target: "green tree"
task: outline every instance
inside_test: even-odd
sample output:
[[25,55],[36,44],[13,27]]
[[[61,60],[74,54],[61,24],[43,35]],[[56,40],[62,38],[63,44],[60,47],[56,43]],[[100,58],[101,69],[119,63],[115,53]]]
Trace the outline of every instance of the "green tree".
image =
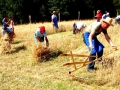
[[109,0],[109,2],[105,0],[0,0],[0,16],[0,20],[2,20],[4,14],[7,14],[9,16],[13,15],[15,20],[15,23],[29,23],[29,19],[28,16],[31,15],[32,22],[38,22],[43,21],[41,22],[47,21],[51,21],[51,15],[54,10],[61,15],[61,20],[70,20],[77,19],[78,17],[78,13],[80,10],[80,19],[84,19],[93,18],[93,13],[94,9],[96,12],[99,8],[104,14],[106,10],[107,11],[111,13],[109,14],[112,16],[116,16],[117,10],[119,15],[120,11],[120,0]]
[[49,13],[53,14],[52,13],[52,11],[54,11],[55,9],[56,12],[61,14],[61,16],[65,16],[63,17],[67,19],[70,15],[70,9],[68,8],[73,7],[71,5],[73,4],[70,4],[75,2],[75,0],[48,0],[48,7]]
[[120,0],[113,0],[113,3],[115,7],[116,12],[116,16],[120,14]]
[[5,14],[9,16],[10,18],[10,16],[14,16],[15,19],[19,22],[21,19],[22,21],[23,15],[21,11],[22,11],[22,1],[24,0],[0,0],[0,7],[3,7],[1,8],[0,9],[1,13],[0,14],[0,20],[2,20],[2,19]]

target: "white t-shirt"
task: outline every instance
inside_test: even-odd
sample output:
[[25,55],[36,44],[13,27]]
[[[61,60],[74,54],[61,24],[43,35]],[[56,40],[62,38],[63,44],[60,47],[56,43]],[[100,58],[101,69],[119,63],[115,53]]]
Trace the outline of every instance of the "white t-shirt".
[[101,26],[101,22],[95,22],[91,23],[86,29],[85,32],[90,32],[91,34],[91,32],[96,34],[97,35],[101,33],[102,32],[105,34],[107,34],[107,30],[103,30],[103,28]]
[[11,21],[9,26],[10,28],[14,28],[14,23],[15,22]]
[[75,24],[77,29],[78,27],[79,31],[82,27],[83,25],[84,27],[84,23],[82,22],[76,22]]
[[120,19],[120,15],[119,15],[114,19]]

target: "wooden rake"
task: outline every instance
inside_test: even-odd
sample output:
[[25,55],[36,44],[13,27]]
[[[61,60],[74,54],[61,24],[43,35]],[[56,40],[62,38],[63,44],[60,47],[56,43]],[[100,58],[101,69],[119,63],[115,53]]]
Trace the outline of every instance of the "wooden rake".
[[[70,54],[60,54],[60,56],[71,56],[72,60],[72,62],[70,62],[63,64],[63,66],[74,65],[74,67],[75,69],[71,71],[69,71],[69,73],[70,75],[72,71],[73,72],[89,64],[93,62],[96,62],[97,60],[97,54],[96,56],[84,55],[76,54],[72,54],[72,51],[70,51]],[[82,61],[76,62],[74,61],[74,57],[88,57],[84,60],[86,61]],[[96,57],[96,59],[92,61],[88,61],[88,59],[91,57]],[[75,66],[78,64],[82,64],[82,66],[78,68]]]

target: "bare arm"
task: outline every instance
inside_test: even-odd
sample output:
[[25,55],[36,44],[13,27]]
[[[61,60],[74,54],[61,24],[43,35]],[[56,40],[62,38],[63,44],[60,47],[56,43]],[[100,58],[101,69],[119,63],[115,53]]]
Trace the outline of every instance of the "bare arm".
[[52,22],[52,25],[54,25],[54,23],[53,18],[51,22]]
[[47,37],[44,38],[46,42],[46,47],[49,47],[49,42]]
[[92,31],[89,36],[89,46],[91,50],[94,48],[93,44],[92,43],[92,39],[94,35],[94,33]]
[[54,24],[53,20],[53,16],[52,14],[51,19],[52,24]]
[[115,46],[112,41],[108,34],[104,34],[105,37],[107,41],[111,46]]
[[117,48],[113,43],[111,39],[108,34],[104,34],[105,37],[107,41],[112,47],[113,49],[117,49]]

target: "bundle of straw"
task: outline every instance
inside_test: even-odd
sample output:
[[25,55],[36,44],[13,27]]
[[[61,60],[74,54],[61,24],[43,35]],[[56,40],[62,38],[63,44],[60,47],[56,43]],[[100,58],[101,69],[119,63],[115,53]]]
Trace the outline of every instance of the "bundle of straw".
[[6,32],[5,34],[1,39],[0,54],[4,53],[3,54],[5,54],[7,51],[8,53],[11,49],[11,45],[9,41],[9,36]]
[[43,59],[45,59],[50,52],[50,49],[44,46],[43,44],[39,43],[39,44],[34,46],[33,53],[33,57],[37,60],[34,60],[38,62],[41,61]]
[[9,41],[3,41],[1,45],[1,49],[3,50],[0,50],[4,53],[8,52],[9,50],[10,52],[11,47],[11,43],[10,45]]

